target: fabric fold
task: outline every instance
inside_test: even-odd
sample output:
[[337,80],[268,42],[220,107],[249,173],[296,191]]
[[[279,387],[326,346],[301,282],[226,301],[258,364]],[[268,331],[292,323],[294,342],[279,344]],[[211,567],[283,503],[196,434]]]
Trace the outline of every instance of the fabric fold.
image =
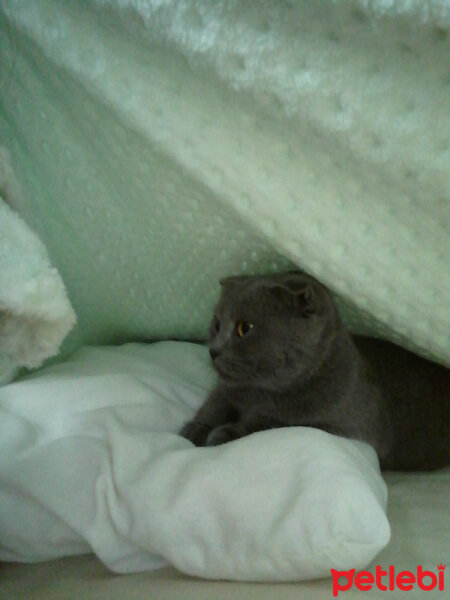
[[84,347],[64,363],[47,368],[0,390],[0,560],[32,562],[92,551],[115,572],[126,573],[155,569],[170,564],[187,574],[216,579],[255,581],[293,581],[329,576],[329,569],[365,567],[390,540],[390,528],[386,515],[387,492],[373,448],[361,442],[339,438],[313,428],[295,427],[264,431],[215,448],[197,448],[176,433],[202,404],[215,379],[206,346],[182,342],[163,342],[154,344],[129,344],[118,347]]

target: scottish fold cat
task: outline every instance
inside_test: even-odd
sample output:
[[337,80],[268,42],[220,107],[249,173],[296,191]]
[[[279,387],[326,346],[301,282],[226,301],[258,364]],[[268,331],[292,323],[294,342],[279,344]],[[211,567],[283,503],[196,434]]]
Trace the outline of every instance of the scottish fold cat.
[[200,447],[222,444],[260,430],[298,425],[320,428],[330,433],[367,442],[377,450],[382,470],[430,470],[450,464],[450,370],[422,358],[390,342],[351,335],[344,326],[329,292],[323,285],[305,274],[291,272],[279,275],[230,277],[222,281],[222,291],[211,322],[209,350],[214,367],[218,374],[218,383],[193,419],[179,433]]

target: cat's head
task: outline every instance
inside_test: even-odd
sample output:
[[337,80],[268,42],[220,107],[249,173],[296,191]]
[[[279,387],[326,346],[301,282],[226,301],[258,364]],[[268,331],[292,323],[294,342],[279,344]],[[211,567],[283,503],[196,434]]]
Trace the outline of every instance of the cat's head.
[[320,283],[303,273],[290,272],[285,274],[258,276],[244,276],[230,277],[221,281],[222,291],[211,322],[209,345],[211,358],[221,380],[228,385],[253,385],[269,389],[279,390],[288,385],[301,374],[311,373],[320,366],[340,325],[339,316],[329,293]]

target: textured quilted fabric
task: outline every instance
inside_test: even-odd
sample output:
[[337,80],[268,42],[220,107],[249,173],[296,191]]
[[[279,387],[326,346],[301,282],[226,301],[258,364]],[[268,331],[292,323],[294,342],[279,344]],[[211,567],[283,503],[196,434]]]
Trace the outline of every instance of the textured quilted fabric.
[[220,276],[232,273],[280,270],[299,264],[338,294],[347,321],[353,329],[385,336],[444,362],[450,360],[449,202],[450,196],[450,3],[437,0],[368,0],[266,2],[173,0],[95,0],[66,4],[55,0],[4,0],[1,5],[0,45],[1,49],[0,142],[9,149],[24,194],[13,205],[44,241],[67,286],[80,323],[66,345],[66,352],[82,343],[111,343],[134,339],[204,339]]

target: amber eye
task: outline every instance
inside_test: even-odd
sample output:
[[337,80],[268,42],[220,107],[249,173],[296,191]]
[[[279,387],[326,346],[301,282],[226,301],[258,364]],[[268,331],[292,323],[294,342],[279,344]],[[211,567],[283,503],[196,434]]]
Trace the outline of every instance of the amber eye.
[[237,335],[241,338],[245,337],[253,327],[253,324],[247,321],[237,322],[236,329]]

